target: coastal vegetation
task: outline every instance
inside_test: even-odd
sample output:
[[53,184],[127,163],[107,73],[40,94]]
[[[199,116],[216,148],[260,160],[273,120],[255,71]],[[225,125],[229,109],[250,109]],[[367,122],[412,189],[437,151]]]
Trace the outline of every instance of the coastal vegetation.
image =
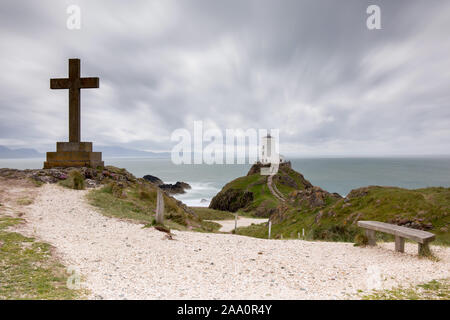
[[212,209],[205,207],[190,207],[200,219],[205,220],[230,220],[235,219],[235,215],[231,212]]
[[[356,225],[357,220],[375,220],[428,231],[437,234],[435,243],[450,245],[450,188],[434,187],[412,190],[394,187],[369,186],[353,190],[344,198],[337,194],[328,192],[310,183],[302,175],[291,168],[289,162],[281,165],[277,174],[273,176],[273,183],[279,192],[285,197],[281,200],[274,196],[268,187],[268,177],[259,174],[260,165],[254,165],[246,176],[238,178],[230,182],[215,196],[211,202],[210,208],[232,211],[237,211],[241,215],[257,217],[269,217],[272,222],[271,237],[277,239],[302,238],[300,239],[355,242],[364,243],[363,230]],[[268,224],[260,224],[246,227],[238,228],[237,234],[261,238],[268,238]],[[381,233],[376,236],[381,240],[393,240],[391,236]]]
[[361,299],[368,300],[450,300],[450,278],[446,278],[444,279],[434,280],[421,284],[404,288],[405,287],[399,287],[388,290],[376,290],[368,294],[364,294]]
[[[110,177],[103,181],[103,186],[89,192],[87,197],[90,204],[99,208],[104,215],[124,219],[130,219],[148,225],[155,225],[155,220],[157,189],[159,187],[141,178],[138,179],[134,178],[130,179],[122,178],[121,179],[117,172],[113,178]],[[218,230],[221,226],[209,221],[205,221],[197,215],[195,210],[193,210],[171,196],[167,193],[163,193],[165,207],[164,222],[165,227],[178,230],[189,230],[205,232],[212,232]],[[129,177],[132,174],[126,173]]]
[[0,215],[0,299],[75,299],[81,297],[83,293],[81,291],[69,289],[67,285],[67,281],[69,277],[63,265],[58,262],[51,254],[51,246],[48,244],[9,230],[9,228],[14,226],[23,222],[23,219]]
[[85,182],[84,177],[81,173],[81,172],[75,169],[69,172],[67,179],[63,180],[60,181],[60,184],[65,187],[77,190],[81,190],[85,189]]

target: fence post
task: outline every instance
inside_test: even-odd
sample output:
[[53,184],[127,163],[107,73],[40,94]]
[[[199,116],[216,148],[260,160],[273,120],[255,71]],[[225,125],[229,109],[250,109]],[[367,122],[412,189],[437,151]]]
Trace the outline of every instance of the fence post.
[[271,229],[272,223],[269,219],[269,224],[268,239],[272,238],[271,237]]
[[157,203],[155,219],[156,223],[161,224],[163,224],[164,216],[164,200],[163,195],[161,189],[158,188],[157,193]]

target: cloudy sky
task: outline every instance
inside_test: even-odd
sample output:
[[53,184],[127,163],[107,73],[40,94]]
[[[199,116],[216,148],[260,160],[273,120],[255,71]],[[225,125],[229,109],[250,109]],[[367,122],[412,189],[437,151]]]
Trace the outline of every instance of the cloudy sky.
[[[82,89],[82,141],[94,141],[94,146],[111,145],[154,151],[169,151],[174,144],[169,138],[176,128],[192,129],[194,120],[202,120],[207,128],[227,129],[276,128],[280,130],[281,154],[303,156],[326,155],[379,155],[450,154],[450,1],[276,0],[264,0],[54,1],[2,0],[0,7],[0,145],[12,147],[32,147],[42,151],[53,151],[56,141],[67,141],[68,90],[49,90],[49,77],[67,77],[67,58],[81,58],[82,76],[100,76],[100,89]],[[81,30],[68,30],[66,8],[73,3],[81,7]],[[371,3],[381,7],[381,30],[368,30],[366,9]]]

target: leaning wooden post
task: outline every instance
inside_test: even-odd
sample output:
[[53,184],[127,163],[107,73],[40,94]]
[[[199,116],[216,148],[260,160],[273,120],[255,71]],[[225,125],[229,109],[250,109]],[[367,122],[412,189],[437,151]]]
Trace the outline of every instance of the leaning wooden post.
[[271,229],[272,223],[269,219],[269,226],[268,235],[268,239],[272,238],[271,237]]
[[162,191],[158,187],[157,194],[157,203],[155,219],[156,223],[161,224],[163,224],[164,220],[164,200]]

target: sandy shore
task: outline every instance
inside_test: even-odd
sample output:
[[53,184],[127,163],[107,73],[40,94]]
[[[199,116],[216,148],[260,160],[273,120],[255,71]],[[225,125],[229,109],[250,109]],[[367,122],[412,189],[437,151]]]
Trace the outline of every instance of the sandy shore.
[[350,243],[312,242],[297,240],[265,240],[227,234],[212,234],[175,231],[175,240],[166,240],[163,234],[153,229],[143,229],[141,225],[103,216],[85,202],[86,191],[69,190],[55,185],[46,185],[33,190],[37,193],[33,204],[20,208],[27,222],[20,231],[53,244],[56,252],[66,266],[78,269],[83,277],[82,286],[90,290],[92,299],[321,299],[349,298],[359,290],[367,290],[379,272],[382,287],[387,288],[399,285],[406,286],[449,276],[450,258],[450,248],[432,246],[434,253],[441,259],[437,262],[419,258],[416,253],[418,245],[406,243],[405,254],[395,252],[391,242],[374,248],[356,248]]

